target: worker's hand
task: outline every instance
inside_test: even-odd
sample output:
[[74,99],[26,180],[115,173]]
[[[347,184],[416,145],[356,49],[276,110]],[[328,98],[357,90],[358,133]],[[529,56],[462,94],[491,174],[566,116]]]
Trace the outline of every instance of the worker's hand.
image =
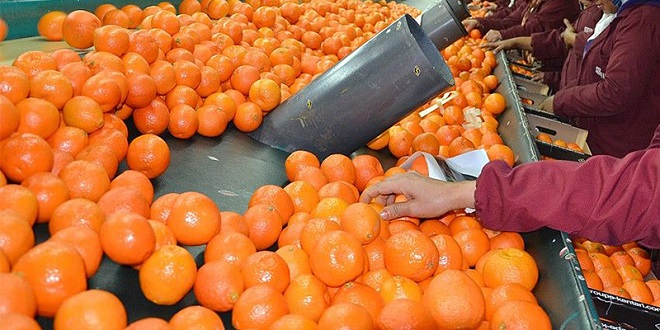
[[[410,172],[392,176],[383,181],[365,189],[361,196],[360,201],[366,203],[374,201],[385,206],[381,212],[381,218],[388,220],[394,219],[404,216],[423,218],[437,217],[451,210],[469,207],[474,207],[474,194],[476,187],[475,181],[447,182],[433,179],[415,172]],[[395,199],[399,194],[406,197],[408,201],[395,203]]]
[[483,39],[489,42],[496,42],[502,40],[502,36],[499,30],[490,30],[484,35]]
[[541,102],[541,104],[537,107],[541,110],[548,111],[546,112],[554,113],[553,102],[553,100],[554,96],[549,96]]
[[489,3],[489,4],[482,6],[482,8],[489,11],[493,11],[497,9],[498,7],[499,6],[495,3]]
[[538,82],[542,82],[544,77],[544,72],[537,72],[539,73],[535,73],[530,80]]
[[575,29],[574,28],[570,21],[566,19],[563,20],[563,21],[566,27],[566,28],[560,35],[562,38],[566,46],[566,48],[572,48],[574,44],[576,35]]
[[494,42],[487,42],[481,45],[481,47],[491,49],[496,55],[499,51],[503,50],[506,50],[513,49],[517,48],[517,44],[514,37],[511,39],[507,39]]
[[464,20],[463,19],[462,23],[466,30],[469,32],[474,29],[477,28],[479,28],[480,24],[477,19],[469,18]]

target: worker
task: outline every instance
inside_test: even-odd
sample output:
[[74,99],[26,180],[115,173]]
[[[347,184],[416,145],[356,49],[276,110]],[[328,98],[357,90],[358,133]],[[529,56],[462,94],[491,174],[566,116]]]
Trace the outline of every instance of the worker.
[[484,36],[485,40],[492,42],[520,36],[528,36],[535,32],[540,32],[562,27],[564,18],[572,21],[576,19],[580,11],[578,0],[527,0],[526,4],[516,7],[516,9],[504,18],[468,18],[462,22],[468,32],[475,28],[479,29]]
[[[554,92],[565,86],[571,86],[568,81],[561,81],[570,77],[566,75],[562,76],[561,71],[576,72],[579,66],[587,39],[592,35],[596,24],[604,13],[611,15],[615,13],[617,8],[608,0],[591,2],[590,0],[581,0],[581,4],[584,8],[574,23],[570,23],[567,19],[564,19],[564,26],[560,28],[547,31],[534,33],[530,36],[519,37],[483,44],[484,48],[491,48],[496,53],[501,50],[517,49],[530,52],[536,61],[543,65],[538,69],[543,73],[541,81],[551,87]],[[612,5],[601,6],[599,2],[606,2]]]
[[[605,154],[622,157],[632,151],[643,149],[651,138],[660,120],[660,56],[660,19],[660,0],[624,0],[614,15],[603,15],[583,48],[582,58],[576,68],[565,68],[562,79],[562,88],[553,95],[545,99],[538,107],[543,110],[571,119],[574,125],[588,131],[587,143],[593,154]],[[604,6],[612,0],[597,0]]]
[[[512,168],[500,160],[487,162],[476,181],[446,182],[434,179],[412,172],[396,175],[365,189],[359,201],[367,203],[375,201],[385,205],[381,212],[381,217],[386,220],[407,216],[422,218],[438,217],[454,209],[473,208],[485,228],[502,231],[529,232],[545,226],[605,244],[618,245],[634,241],[649,248],[660,248],[660,163],[660,124],[648,149],[633,152],[621,158],[604,155],[590,157],[583,163],[568,161],[544,161],[522,164]],[[404,195],[408,201],[394,203],[396,195]]]

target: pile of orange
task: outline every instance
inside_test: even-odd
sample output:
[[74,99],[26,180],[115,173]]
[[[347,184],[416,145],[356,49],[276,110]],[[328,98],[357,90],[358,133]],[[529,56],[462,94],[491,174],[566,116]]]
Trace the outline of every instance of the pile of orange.
[[649,252],[634,242],[629,243],[618,246],[603,244],[583,238],[577,238],[573,243],[577,257],[588,287],[597,290],[605,292],[625,298],[660,307],[660,281],[650,275],[652,262]]
[[506,146],[497,131],[498,125],[497,116],[507,108],[506,100],[502,94],[494,91],[499,84],[498,78],[491,73],[497,63],[493,52],[481,49],[482,38],[478,30],[472,30],[470,35],[458,40],[441,51],[455,80],[455,86],[450,89],[456,93],[452,99],[445,101],[439,96],[422,106],[377,137],[368,143],[368,147],[375,150],[386,149],[403,163],[413,152],[422,151],[445,158],[456,156],[475,149],[484,149],[491,160],[501,159],[513,167],[517,158],[512,150]]

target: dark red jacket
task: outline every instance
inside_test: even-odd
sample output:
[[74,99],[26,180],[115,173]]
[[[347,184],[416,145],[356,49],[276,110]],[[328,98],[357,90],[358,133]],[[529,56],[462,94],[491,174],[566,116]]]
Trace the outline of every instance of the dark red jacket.
[[580,11],[579,2],[576,0],[546,0],[541,3],[530,13],[527,20],[524,25],[521,24],[526,11],[530,3],[529,0],[524,6],[516,6],[516,9],[504,18],[476,18],[484,27],[480,29],[483,35],[490,30],[499,30],[503,39],[508,39],[521,36],[530,36],[532,33],[546,31],[564,26],[563,19],[566,18],[573,22],[577,17]]
[[495,2],[498,6],[494,11],[488,18],[504,18],[516,9],[517,7],[526,6],[527,0],[515,0],[514,4],[509,8],[510,0],[499,0]]
[[660,121],[660,40],[660,6],[642,4],[626,8],[615,18],[607,29],[593,41],[576,72],[569,72],[570,68],[563,74],[575,77],[575,82],[567,82],[565,87],[555,94],[553,104],[554,112],[558,115],[571,118],[576,126],[589,131],[587,141],[593,154],[605,154],[621,157],[632,151],[645,148]]
[[570,49],[567,48],[560,34],[565,30],[564,25],[560,28],[542,32],[534,33],[531,36],[531,45],[533,49],[532,53],[537,60],[541,61],[548,71],[554,71],[553,69],[561,70],[567,58],[571,52],[578,56],[577,59],[581,59],[586,41],[592,34],[594,27],[602,15],[602,10],[595,4],[584,9],[573,23],[574,28],[577,34],[574,47]]
[[660,248],[660,124],[648,149],[633,152],[622,158],[603,155],[590,157],[583,163],[567,161],[542,161],[520,165],[512,168],[502,161],[489,162],[483,169],[477,181],[475,196],[477,214],[485,227],[496,230],[524,232],[532,231],[545,226],[599,242],[614,245],[635,241],[650,248]]

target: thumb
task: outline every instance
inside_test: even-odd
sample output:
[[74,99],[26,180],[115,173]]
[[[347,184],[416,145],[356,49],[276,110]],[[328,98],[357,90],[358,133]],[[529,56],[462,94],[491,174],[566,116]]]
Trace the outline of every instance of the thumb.
[[563,22],[567,28],[572,30],[573,28],[573,27],[569,20],[565,18],[564,17]]
[[390,220],[405,216],[410,214],[411,206],[410,200],[405,202],[401,202],[392,204],[387,206],[382,209],[380,215],[383,220]]

